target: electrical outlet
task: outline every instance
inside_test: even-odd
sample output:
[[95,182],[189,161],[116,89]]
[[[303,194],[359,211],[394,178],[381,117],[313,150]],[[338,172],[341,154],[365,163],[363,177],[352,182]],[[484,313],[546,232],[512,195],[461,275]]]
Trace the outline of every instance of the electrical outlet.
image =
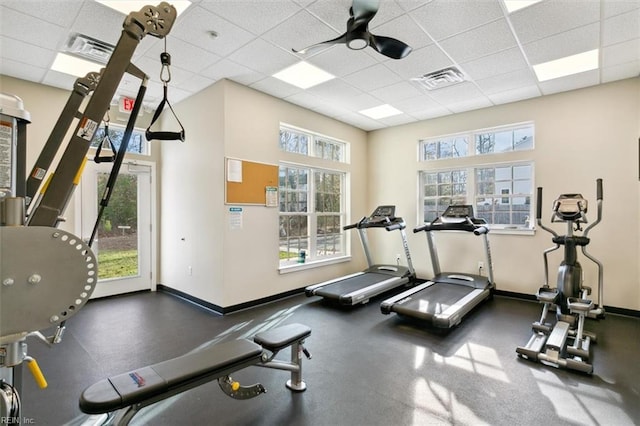
[[400,254],[396,254],[396,262],[399,266],[401,259],[401,258]]
[[192,276],[192,267],[190,266],[188,266],[188,275],[191,276]]
[[478,269],[483,269],[484,267],[484,262],[482,261],[478,261]]

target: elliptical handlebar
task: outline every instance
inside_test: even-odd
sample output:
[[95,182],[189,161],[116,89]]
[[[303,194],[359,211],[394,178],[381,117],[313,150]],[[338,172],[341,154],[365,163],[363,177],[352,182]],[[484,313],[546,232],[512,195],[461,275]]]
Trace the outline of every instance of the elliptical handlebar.
[[587,236],[589,231],[594,227],[601,221],[602,217],[602,212],[603,190],[603,181],[600,177],[596,180],[597,212],[597,216],[596,220],[587,227],[583,232],[583,236]]
[[[543,190],[542,186],[537,188],[536,222],[539,227],[544,230],[550,233],[555,237],[558,237],[558,234],[554,230],[543,225],[542,220],[542,196]],[[556,247],[557,248],[560,246]]]

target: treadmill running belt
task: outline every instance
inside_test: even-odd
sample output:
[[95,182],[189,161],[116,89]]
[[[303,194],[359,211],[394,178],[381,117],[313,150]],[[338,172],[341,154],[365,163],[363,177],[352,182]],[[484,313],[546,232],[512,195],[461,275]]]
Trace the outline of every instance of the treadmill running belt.
[[436,315],[440,314],[454,304],[474,290],[473,288],[464,286],[436,283],[410,296],[411,300],[406,301],[400,305],[396,304],[393,310],[399,314],[405,313],[415,317],[428,319]]
[[340,296],[346,295],[381,282],[387,280],[394,278],[393,276],[386,274],[369,272],[330,284],[317,290],[316,294],[323,297]]

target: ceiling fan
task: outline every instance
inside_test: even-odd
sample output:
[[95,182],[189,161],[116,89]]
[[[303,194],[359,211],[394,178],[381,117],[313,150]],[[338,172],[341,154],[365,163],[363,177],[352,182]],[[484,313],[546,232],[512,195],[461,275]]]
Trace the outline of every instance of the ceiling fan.
[[377,12],[379,7],[379,0],[354,0],[350,9],[350,17],[347,22],[347,29],[345,33],[337,38],[312,45],[300,50],[291,49],[296,53],[304,54],[310,49],[325,45],[340,44],[345,44],[351,49],[356,50],[360,50],[370,46],[381,54],[394,59],[401,59],[408,55],[413,49],[403,42],[393,38],[375,35],[371,33],[368,28],[369,22],[373,19]]

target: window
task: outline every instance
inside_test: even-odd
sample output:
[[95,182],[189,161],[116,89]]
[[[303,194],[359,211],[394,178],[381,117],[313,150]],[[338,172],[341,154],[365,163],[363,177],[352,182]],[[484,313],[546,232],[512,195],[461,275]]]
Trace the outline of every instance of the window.
[[[503,153],[513,151],[525,151],[534,149],[534,128],[533,123],[522,123],[524,124],[477,130],[466,134],[450,135],[420,140],[420,161],[426,161],[442,159],[465,157],[475,155],[482,155]],[[469,141],[473,141],[473,147],[469,151]]]
[[423,221],[429,222],[440,216],[449,205],[456,204],[465,204],[467,199],[467,170],[451,170],[449,171],[422,172],[420,178],[420,183],[423,193],[423,208],[424,214]]
[[[303,251],[305,263],[347,256],[347,244],[342,228],[346,222],[346,193],[347,171],[331,170],[304,163],[313,163],[301,159],[294,164],[282,162],[279,169],[279,250],[280,266],[292,266],[302,260]],[[320,158],[336,163],[346,163],[348,143],[287,126],[281,127],[279,145],[282,151]]]
[[[500,155],[507,152],[522,151],[521,157],[534,147],[534,127],[532,123],[508,126],[491,129],[484,129],[464,134],[452,135],[419,140],[421,162],[429,162],[433,169],[419,171],[421,218],[424,222],[430,222],[443,213],[447,206],[455,204],[474,204],[476,216],[484,219],[495,228],[512,229],[530,229],[533,224],[532,217],[532,206],[534,162],[524,160],[504,162]],[[455,163],[465,163],[456,168],[446,169],[437,167],[437,161],[446,159]],[[470,150],[468,141],[473,141],[474,145]],[[496,162],[487,162],[490,158]]]
[[531,207],[533,167],[531,163],[512,165],[502,165],[498,167],[483,167],[475,169],[476,184],[475,199],[475,207],[476,216],[483,218],[490,224],[509,226],[529,227],[531,218]]
[[347,144],[343,142],[306,131],[290,127],[281,127],[279,146],[282,151],[320,158],[327,160],[344,163],[347,163]]
[[[149,155],[149,144],[146,140],[144,130],[135,129],[133,131],[127,147],[127,153],[130,153],[144,155]],[[116,151],[118,150],[122,141],[126,127],[110,124],[109,127],[109,138],[114,146]],[[100,127],[96,132],[92,141],[91,146],[93,148],[98,148],[98,146],[104,142],[105,134],[105,127]],[[105,154],[106,146],[103,146],[102,154]]]
[[301,250],[305,252],[305,262],[309,262],[346,255],[345,240],[342,227],[345,222],[344,199],[345,173],[290,165],[281,165],[279,171],[279,188],[280,206],[279,225],[280,235],[279,242],[280,264],[285,265],[299,262]]

